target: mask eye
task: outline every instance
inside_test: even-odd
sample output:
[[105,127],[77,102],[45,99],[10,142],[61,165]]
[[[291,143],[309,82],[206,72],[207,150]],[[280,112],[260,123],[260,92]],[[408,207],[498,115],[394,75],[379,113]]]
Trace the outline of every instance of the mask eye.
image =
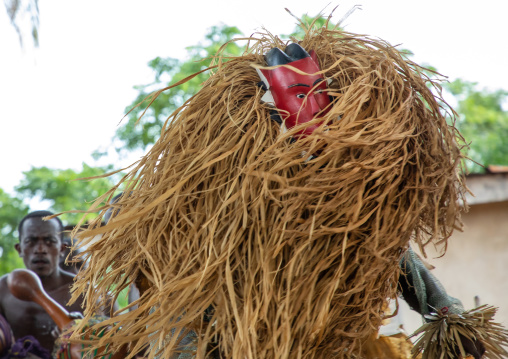
[[296,97],[300,99],[306,98],[304,97],[307,96],[303,93],[299,93],[301,94],[297,94]]

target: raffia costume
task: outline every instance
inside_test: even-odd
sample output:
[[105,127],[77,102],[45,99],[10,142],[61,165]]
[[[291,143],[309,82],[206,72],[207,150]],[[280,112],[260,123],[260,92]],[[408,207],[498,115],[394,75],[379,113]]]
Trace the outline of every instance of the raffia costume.
[[[224,358],[359,358],[362,345],[381,326],[386,300],[396,297],[400,258],[412,241],[422,249],[429,243],[444,244],[454,229],[460,226],[459,211],[464,192],[460,170],[460,137],[452,124],[456,115],[439,96],[439,90],[421,69],[387,43],[333,29],[308,29],[299,44],[316,52],[333,101],[319,128],[304,139],[292,140],[298,126],[284,133],[271,117],[272,108],[260,100],[265,91],[258,86],[259,79],[255,68],[266,66],[263,55],[273,47],[285,48],[286,43],[269,34],[257,34],[244,55],[225,60],[219,52],[213,72],[200,91],[169,117],[156,144],[119,184],[128,195],[99,209],[113,207],[120,212],[101,228],[100,217],[80,237],[104,236],[88,248],[89,264],[75,285],[75,294],[87,291],[89,316],[97,299],[110,291],[117,293],[134,281],[142,293],[136,309],[110,319],[121,328],[101,338],[99,345],[109,342],[117,347],[129,342],[134,351],[149,344],[149,357],[171,358],[182,347],[178,342],[190,332],[196,333],[193,356],[206,357],[214,347]],[[92,211],[115,194],[117,186],[97,201]]]

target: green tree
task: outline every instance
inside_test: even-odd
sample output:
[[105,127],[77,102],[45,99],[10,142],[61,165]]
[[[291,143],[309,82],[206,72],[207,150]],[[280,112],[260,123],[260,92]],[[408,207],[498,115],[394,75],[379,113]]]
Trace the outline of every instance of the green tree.
[[494,165],[508,165],[508,111],[502,107],[507,105],[508,95],[508,91],[502,90],[478,90],[476,83],[466,81],[458,79],[446,85],[446,89],[454,95],[457,101],[456,111],[459,115],[458,127],[465,139],[470,145],[467,155],[475,162],[467,161],[467,167],[470,172],[483,172],[483,166]]
[[[185,61],[174,58],[164,58],[158,57],[150,61],[148,65],[153,71],[155,75],[154,81],[150,84],[135,87],[139,92],[138,96],[127,110],[134,108],[128,115],[128,121],[118,129],[115,136],[121,144],[117,151],[131,151],[137,149],[145,149],[156,141],[160,134],[162,127],[168,116],[199,90],[200,86],[210,75],[206,72],[202,73],[181,85],[161,93],[146,111],[140,124],[136,124],[146,107],[146,102],[138,107],[134,107],[140,103],[152,92],[160,89],[169,84],[174,84],[197,72],[204,70],[210,65],[212,56],[216,54],[222,45],[241,33],[238,28],[225,25],[213,26],[205,37],[204,41],[194,46],[187,47],[187,57]],[[245,48],[234,42],[229,42],[224,51],[224,55],[236,56],[242,54]]]
[[[27,199],[37,198],[40,201],[50,201],[50,210],[56,213],[65,211],[76,210],[87,210],[90,206],[91,202],[111,188],[114,183],[114,178],[108,177],[83,180],[83,178],[95,177],[103,175],[111,170],[111,167],[92,167],[83,162],[82,170],[78,172],[71,169],[52,169],[45,167],[34,167],[24,173],[24,177],[15,189],[21,195]],[[65,224],[77,224],[83,215],[80,213],[65,213],[60,217]],[[86,216],[89,219],[97,215],[92,215]]]
[[17,226],[21,218],[23,218],[28,212],[28,207],[20,198],[11,196],[0,188],[0,276],[16,268],[22,267],[23,263],[14,247],[14,245],[18,240]]

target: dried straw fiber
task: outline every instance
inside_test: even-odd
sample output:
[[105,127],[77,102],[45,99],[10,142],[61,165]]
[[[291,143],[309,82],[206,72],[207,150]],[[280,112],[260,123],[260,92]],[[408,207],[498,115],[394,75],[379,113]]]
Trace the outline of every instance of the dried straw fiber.
[[[446,244],[447,239],[460,224],[459,211],[464,192],[461,175],[460,134],[445,119],[446,112],[454,122],[455,114],[439,96],[439,88],[422,73],[422,69],[385,42],[333,29],[309,27],[300,43],[306,50],[315,50],[325,77],[331,80],[329,94],[334,100],[321,128],[305,139],[291,141],[297,127],[284,134],[270,116],[270,108],[259,100],[265,92],[256,84],[260,81],[254,66],[265,66],[263,54],[273,47],[284,48],[287,44],[268,33],[254,36],[245,55],[224,61],[220,52],[216,60],[217,67],[198,93],[168,118],[159,140],[119,184],[128,194],[113,205],[99,205],[115,194],[116,187],[99,199],[90,211],[114,206],[120,213],[101,228],[99,216],[80,237],[104,236],[85,252],[90,264],[74,285],[74,296],[86,291],[88,317],[94,313],[97,301],[135,282],[142,292],[138,308],[110,319],[120,328],[103,336],[97,344],[111,343],[116,347],[129,342],[138,348],[150,342],[150,357],[170,358],[178,344],[176,332],[192,330],[197,334],[197,358],[204,358],[214,342],[225,358],[358,358],[362,344],[381,326],[385,301],[396,296],[399,257],[413,239],[422,250],[428,243]],[[212,307],[208,319],[202,314]],[[311,159],[306,154],[320,154]]]

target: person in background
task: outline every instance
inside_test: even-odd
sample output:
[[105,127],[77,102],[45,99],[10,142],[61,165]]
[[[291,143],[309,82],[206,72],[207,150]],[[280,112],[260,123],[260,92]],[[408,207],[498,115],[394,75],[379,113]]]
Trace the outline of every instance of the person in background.
[[[48,211],[35,211],[30,213],[21,220],[18,227],[19,235],[19,243],[14,244],[16,249],[23,260],[25,267],[35,273],[41,281],[44,291],[74,316],[78,317],[84,303],[83,298],[70,305],[68,303],[71,297],[70,289],[76,274],[63,270],[59,265],[64,258],[66,247],[63,236],[64,226],[58,217],[47,220],[43,218],[54,214]],[[26,338],[30,338],[31,345],[35,348],[41,348],[52,353],[58,331],[55,323],[45,311],[36,303],[17,299],[10,291],[7,284],[7,275],[0,277],[0,313],[9,325],[15,339],[22,342]],[[109,315],[109,310],[101,315]]]
[[77,274],[81,268],[84,262],[74,262],[72,257],[76,254],[75,252],[71,258],[69,255],[71,253],[72,243],[70,233],[74,229],[74,225],[68,225],[64,227],[63,237],[63,241],[65,248],[63,254],[60,258],[59,265],[62,270],[75,274]]

